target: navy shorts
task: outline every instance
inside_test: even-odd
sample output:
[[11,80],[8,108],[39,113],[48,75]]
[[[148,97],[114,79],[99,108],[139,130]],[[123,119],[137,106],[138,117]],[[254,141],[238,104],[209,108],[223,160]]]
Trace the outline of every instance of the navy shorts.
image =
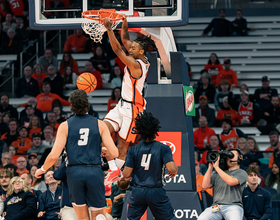
[[174,215],[173,213],[173,209],[171,205],[170,201],[164,189],[162,188],[150,188],[135,186],[132,190],[131,200],[130,201],[127,216],[129,220],[139,220],[145,212],[147,208],[148,207],[149,207],[153,215],[156,220],[168,220],[172,219]]
[[78,205],[82,205],[87,204],[89,207],[102,208],[106,206],[105,190],[104,181],[104,176],[103,172],[101,168],[97,166],[87,166],[81,165],[79,166],[75,166],[67,167],[66,174],[67,172],[67,180],[68,184],[70,201]]

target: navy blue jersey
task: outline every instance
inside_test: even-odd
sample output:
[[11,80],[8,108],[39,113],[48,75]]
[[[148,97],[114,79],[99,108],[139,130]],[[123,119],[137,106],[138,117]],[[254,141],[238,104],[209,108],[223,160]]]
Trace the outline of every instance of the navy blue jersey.
[[143,141],[138,144],[130,148],[127,154],[125,166],[132,168],[135,175],[135,183],[140,186],[151,187],[161,187],[164,185],[163,178],[165,164],[169,162],[173,161],[172,153],[170,147],[161,143],[156,141],[150,142],[145,142]]
[[66,150],[68,158],[68,165],[101,165],[101,139],[98,126],[98,119],[87,114],[85,115],[76,115],[68,119],[67,118],[68,128],[68,135],[66,145]]

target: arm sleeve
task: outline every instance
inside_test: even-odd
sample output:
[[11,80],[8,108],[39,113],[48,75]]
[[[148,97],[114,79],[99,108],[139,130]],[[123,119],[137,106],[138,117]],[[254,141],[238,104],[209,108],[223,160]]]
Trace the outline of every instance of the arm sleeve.
[[270,193],[267,192],[265,196],[264,207],[266,207],[262,210],[264,210],[264,214],[263,215],[259,220],[264,220],[271,219],[272,211],[272,206],[271,197]]
[[53,175],[54,179],[59,180],[61,180],[65,178],[66,176],[66,163],[65,161],[57,168],[59,169],[55,170]]
[[246,183],[247,179],[248,179],[248,175],[247,174],[244,170],[240,169],[239,168],[239,173],[238,171],[234,177],[238,179],[239,183],[239,185],[241,185],[245,183]]
[[162,149],[163,163],[166,164],[169,162],[172,162],[173,160],[172,152],[169,146],[164,145],[164,147]]
[[211,31],[214,25],[214,18],[209,25],[204,29],[203,33],[206,34],[210,31]]
[[133,152],[132,148],[130,148],[127,153],[126,159],[125,166],[132,168],[134,168],[135,163],[133,154],[132,150]]
[[240,129],[236,128],[236,131],[239,138],[242,137],[246,139],[247,137],[247,135],[243,133]]

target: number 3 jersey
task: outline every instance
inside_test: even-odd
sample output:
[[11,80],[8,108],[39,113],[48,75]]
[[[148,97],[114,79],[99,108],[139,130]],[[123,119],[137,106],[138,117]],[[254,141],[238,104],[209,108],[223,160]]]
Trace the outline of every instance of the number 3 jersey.
[[169,162],[173,161],[172,151],[171,151],[170,147],[157,141],[147,142],[141,141],[140,143],[130,148],[127,154],[126,159],[125,166],[133,168],[133,171],[135,179],[135,183],[140,186],[152,188],[158,187],[162,187],[164,184],[164,176],[163,178],[165,165]]
[[75,115],[68,119],[67,118],[68,128],[68,134],[66,144],[66,149],[68,160],[68,165],[72,166],[75,165],[97,165],[101,164],[101,137],[99,131],[98,124],[98,120],[94,117],[90,115],[86,114],[87,115]]

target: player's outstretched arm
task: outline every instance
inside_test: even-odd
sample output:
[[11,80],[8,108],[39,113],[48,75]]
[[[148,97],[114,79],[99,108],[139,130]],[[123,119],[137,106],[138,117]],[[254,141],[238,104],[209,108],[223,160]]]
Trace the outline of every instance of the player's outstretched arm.
[[166,166],[165,164],[167,171],[168,169],[168,174],[169,178],[174,178],[178,171],[178,168],[176,164],[174,164],[176,163],[172,161],[167,163],[166,162]]
[[125,14],[122,14],[123,20],[121,32],[121,38],[122,42],[125,47],[128,52],[131,46],[131,43],[128,30],[128,26],[127,19]]
[[113,141],[108,128],[106,124],[103,121],[99,120],[98,119],[98,124],[99,130],[102,140],[103,143],[107,149],[109,156],[112,159],[116,158],[120,155],[119,154],[118,150]]
[[138,78],[142,74],[142,70],[139,63],[135,61],[135,59],[134,58],[130,56],[126,56],[125,52],[122,49],[120,44],[116,38],[114,33],[112,29],[112,20],[109,18],[104,18],[103,21],[105,27],[106,27],[108,35],[112,49],[115,53],[125,65],[129,67],[130,71],[133,75],[134,78]]
[[44,165],[40,168],[42,169],[38,169],[35,174],[36,178],[38,178],[43,174],[55,163],[62,152],[65,146],[67,140],[68,132],[68,124],[66,120],[65,122],[61,123],[58,129],[56,139],[53,147],[51,151],[46,159]]

